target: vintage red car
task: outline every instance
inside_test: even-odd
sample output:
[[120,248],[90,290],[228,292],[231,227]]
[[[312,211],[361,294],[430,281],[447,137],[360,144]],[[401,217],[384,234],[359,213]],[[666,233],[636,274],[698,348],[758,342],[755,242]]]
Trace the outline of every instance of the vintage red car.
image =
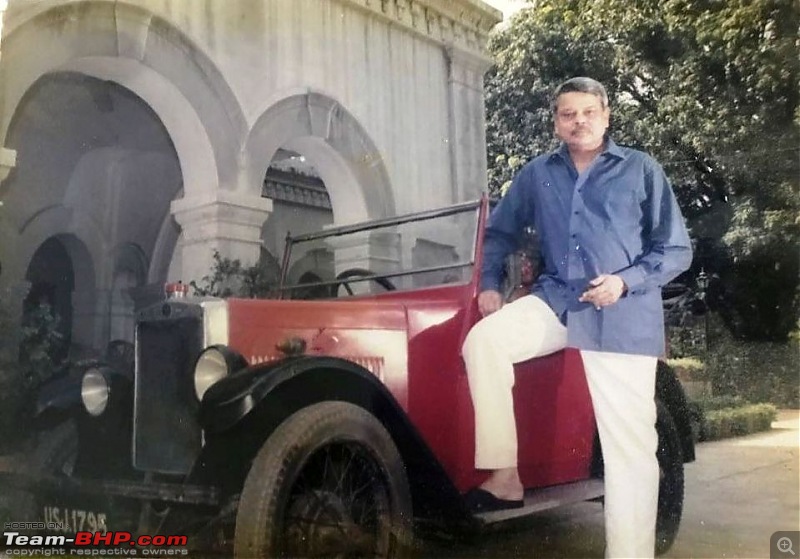
[[[240,557],[401,557],[413,552],[415,532],[476,533],[483,527],[570,503],[603,498],[602,463],[593,414],[579,352],[569,349],[519,365],[515,391],[521,477],[527,489],[524,508],[474,515],[466,506],[461,495],[482,481],[483,473],[475,469],[473,411],[460,347],[468,330],[479,318],[476,305],[482,236],[490,204],[485,200],[288,238],[280,286],[273,299],[171,297],[139,313],[136,321],[135,368],[96,362],[82,372],[80,404],[68,410],[62,394],[41,400],[40,412],[66,411],[67,422],[50,431],[25,478],[35,494],[37,517],[67,531],[129,530],[137,533],[190,534],[190,545],[232,551]],[[683,502],[683,464],[695,458],[686,401],[679,384],[666,366],[659,366],[657,391],[660,476],[658,550],[667,549],[677,533]]]

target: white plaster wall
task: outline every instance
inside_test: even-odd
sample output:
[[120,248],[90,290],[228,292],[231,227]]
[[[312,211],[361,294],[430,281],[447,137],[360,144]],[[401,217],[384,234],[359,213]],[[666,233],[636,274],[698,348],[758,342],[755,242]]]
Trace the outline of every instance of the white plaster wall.
[[[318,91],[333,98],[354,115],[377,146],[386,166],[397,200],[398,213],[449,203],[456,197],[474,197],[483,189],[485,177],[476,176],[475,170],[458,173],[458,166],[485,168],[485,147],[482,122],[483,104],[479,76],[471,78],[471,86],[453,91],[451,85],[463,83],[463,72],[451,75],[451,56],[446,46],[420,33],[413,33],[383,16],[350,2],[335,0],[136,0],[129,2],[178,29],[209,58],[231,90],[249,127],[273,104],[301,90]],[[7,27],[14,28],[23,18],[25,10],[41,10],[71,1],[37,1],[35,8],[24,6],[25,2],[12,0],[9,10],[15,10]],[[464,153],[455,164],[452,144],[460,144]],[[151,36],[138,39],[144,43],[164,39]],[[454,65],[464,65],[463,60],[456,56]]]

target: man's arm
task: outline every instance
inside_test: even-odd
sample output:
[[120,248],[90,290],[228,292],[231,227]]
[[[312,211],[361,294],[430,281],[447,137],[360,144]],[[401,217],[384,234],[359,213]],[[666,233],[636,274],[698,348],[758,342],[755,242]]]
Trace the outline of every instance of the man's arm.
[[479,297],[479,306],[483,314],[488,314],[499,308],[502,304],[500,293],[505,274],[505,261],[507,256],[517,250],[525,227],[531,223],[533,207],[530,200],[529,183],[530,168],[526,167],[517,175],[508,191],[491,213],[484,236],[483,255],[480,283],[481,293]]
[[668,180],[662,168],[653,160],[646,166],[645,185],[648,194],[646,210],[646,228],[644,235],[646,246],[644,253],[629,267],[614,273],[623,280],[628,293],[634,294],[639,290],[661,287],[689,268],[692,260],[692,247],[682,214]]

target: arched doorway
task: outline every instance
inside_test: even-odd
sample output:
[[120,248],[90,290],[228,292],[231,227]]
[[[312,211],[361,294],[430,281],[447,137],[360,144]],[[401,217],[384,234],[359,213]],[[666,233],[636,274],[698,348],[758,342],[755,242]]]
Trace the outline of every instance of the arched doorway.
[[[261,194],[273,200],[273,211],[262,230],[265,245],[272,254],[281,254],[286,233],[298,234],[322,229],[326,227],[395,215],[395,198],[381,153],[357,118],[332,97],[319,93],[307,92],[300,94],[290,95],[272,104],[261,115],[252,128],[245,146],[247,184],[261,184]],[[295,248],[303,254],[292,254],[295,262],[305,259],[306,254],[325,267],[311,270],[322,279],[333,279],[341,267],[352,266],[339,258],[337,249],[328,243],[311,244]],[[364,246],[363,254],[373,254],[375,247]],[[304,267],[293,265],[290,275]]]
[[73,304],[72,297],[75,286],[75,279],[73,263],[65,245],[57,238],[53,237],[45,241],[36,251],[28,267],[25,278],[30,284],[30,289],[23,303],[22,325],[28,329],[47,328],[42,322],[52,320],[56,331],[60,338],[51,349],[50,357],[57,362],[63,360],[67,357],[72,339],[73,313]]

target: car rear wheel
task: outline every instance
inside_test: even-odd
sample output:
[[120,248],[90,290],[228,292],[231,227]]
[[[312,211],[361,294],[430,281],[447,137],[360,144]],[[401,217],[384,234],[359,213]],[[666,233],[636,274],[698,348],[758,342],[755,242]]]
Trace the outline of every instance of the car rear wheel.
[[684,499],[684,474],[682,448],[677,429],[671,416],[665,406],[658,401],[657,406],[657,421],[656,426],[659,442],[657,456],[660,468],[660,476],[658,506],[658,513],[656,527],[656,553],[661,554],[666,552],[672,545],[677,535],[681,519]]
[[402,460],[389,434],[376,418],[362,408],[343,402],[325,402],[305,408],[289,417],[268,439],[254,459],[242,491],[237,517],[234,546],[236,557],[404,557],[410,552],[412,540],[412,509],[408,482]]

